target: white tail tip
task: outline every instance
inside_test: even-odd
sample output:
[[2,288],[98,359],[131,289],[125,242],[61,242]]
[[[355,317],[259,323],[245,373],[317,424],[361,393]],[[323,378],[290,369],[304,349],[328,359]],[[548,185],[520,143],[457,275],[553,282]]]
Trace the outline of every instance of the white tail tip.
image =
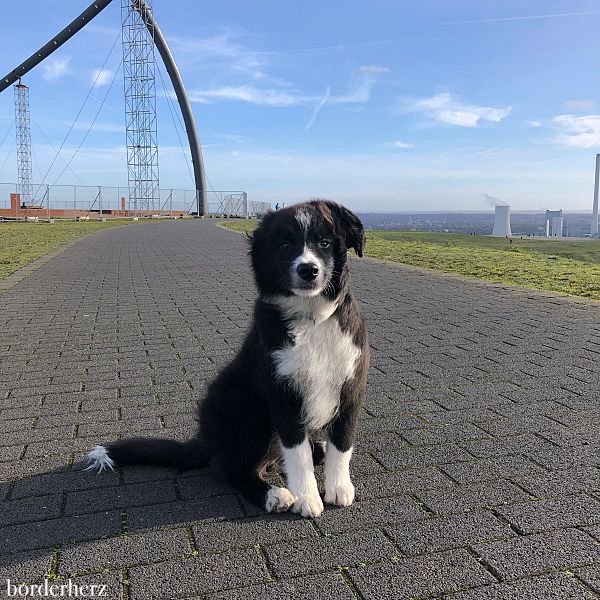
[[88,467],[84,470],[94,470],[99,473],[106,469],[114,470],[114,462],[110,457],[107,450],[104,446],[98,445],[87,455],[88,463]]

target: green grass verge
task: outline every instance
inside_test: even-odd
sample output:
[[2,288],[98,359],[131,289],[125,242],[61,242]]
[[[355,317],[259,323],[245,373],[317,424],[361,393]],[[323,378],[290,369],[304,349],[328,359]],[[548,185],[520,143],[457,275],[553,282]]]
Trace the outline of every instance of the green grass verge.
[[55,221],[54,223],[0,222],[0,280],[22,267],[77,238],[87,234],[114,227],[121,226],[131,223],[133,221],[116,220],[103,222],[99,221]]
[[[496,282],[600,300],[600,240],[569,240],[555,241],[551,240],[513,239],[512,243],[505,239],[480,236],[394,231],[368,231],[367,236],[366,256]],[[253,231],[257,221],[232,221],[223,224],[229,229],[237,231]]]

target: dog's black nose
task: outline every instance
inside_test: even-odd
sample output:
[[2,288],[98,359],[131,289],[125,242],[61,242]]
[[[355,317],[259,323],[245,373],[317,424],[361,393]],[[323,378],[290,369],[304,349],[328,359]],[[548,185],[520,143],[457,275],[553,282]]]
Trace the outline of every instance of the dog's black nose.
[[319,273],[319,269],[317,265],[313,263],[302,263],[298,265],[297,270],[298,275],[303,279],[307,281],[311,281],[315,279]]

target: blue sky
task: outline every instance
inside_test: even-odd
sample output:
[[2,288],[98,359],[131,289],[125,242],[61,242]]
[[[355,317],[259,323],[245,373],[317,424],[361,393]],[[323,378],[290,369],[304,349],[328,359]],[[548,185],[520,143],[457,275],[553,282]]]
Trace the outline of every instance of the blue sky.
[[[291,2],[211,2],[154,0],[154,13],[169,42],[191,97],[203,145],[208,178],[215,189],[246,190],[253,200],[293,202],[316,196],[338,200],[357,210],[487,210],[484,193],[503,199],[517,209],[561,208],[567,210],[591,209],[595,152],[600,152],[599,42],[600,6],[589,0],[552,1],[442,0]],[[116,39],[116,45],[46,182],[116,185],[126,183],[123,106],[120,39],[120,2],[116,2],[24,80],[30,86],[35,181],[41,180]],[[25,16],[16,3],[3,3],[0,42],[0,70],[7,73],[87,6],[87,0],[29,0]],[[157,85],[158,101],[161,187],[193,187],[159,78]],[[0,181],[16,180],[12,131],[0,149]],[[14,118],[12,90],[0,95],[0,143]],[[71,165],[59,178],[106,96],[95,126]]]

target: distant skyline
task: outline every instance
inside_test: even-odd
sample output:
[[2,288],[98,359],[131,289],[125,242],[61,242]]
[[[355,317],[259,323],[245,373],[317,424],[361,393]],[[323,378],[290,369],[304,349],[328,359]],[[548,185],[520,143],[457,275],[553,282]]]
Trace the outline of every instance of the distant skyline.
[[[491,210],[486,195],[510,204],[514,210],[592,210],[595,153],[600,152],[600,102],[597,66],[600,7],[592,0],[468,1],[419,0],[359,2],[245,3],[235,0],[225,3],[153,0],[154,12],[174,54],[191,97],[203,146],[207,175],[215,190],[246,190],[252,200],[290,203],[313,197],[328,197],[363,212]],[[120,31],[120,2],[116,0],[87,27],[25,78],[31,97],[34,180],[40,182],[94,82],[90,97],[45,182],[96,185],[126,185]],[[83,10],[90,0],[29,0],[26,16],[17,2],[2,6],[3,34],[0,38],[0,76],[11,70]],[[187,148],[181,149],[160,77],[157,81],[160,187],[193,188]],[[0,182],[16,181],[14,129],[4,138],[14,118],[12,89],[0,95]],[[95,125],[67,170],[63,163],[70,160],[107,95]]]

